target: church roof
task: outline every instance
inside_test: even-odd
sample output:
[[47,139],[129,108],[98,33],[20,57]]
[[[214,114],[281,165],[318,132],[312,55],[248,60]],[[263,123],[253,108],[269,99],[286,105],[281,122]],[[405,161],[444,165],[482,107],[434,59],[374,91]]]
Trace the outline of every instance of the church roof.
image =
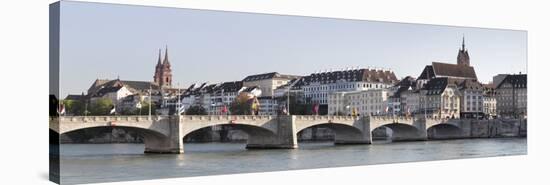
[[106,87],[102,88],[93,94],[92,93],[92,97],[101,97],[108,93],[116,92],[120,90],[123,86],[108,86],[110,87]]
[[473,67],[472,66],[468,66],[455,64],[435,62],[432,62],[432,65],[427,65],[424,69],[422,73],[421,75],[420,73],[419,79],[428,79],[438,77],[460,78],[465,79],[477,79],[477,76]]
[[125,86],[131,91],[138,91],[143,92],[147,91],[151,88],[152,89],[159,89],[159,87],[157,83],[146,81],[126,81],[117,79],[113,80],[103,79],[97,79],[88,90],[88,95],[92,95],[96,94],[103,89],[111,87],[120,87]]
[[120,81],[125,85],[126,85],[135,90],[144,91],[149,90],[151,86],[152,89],[157,89],[159,88],[158,84],[152,82],[146,81],[128,81],[124,80],[126,81]]
[[432,62],[433,71],[436,76],[446,77],[450,77],[467,78],[477,79],[477,77],[474,69],[472,66],[468,66],[455,64],[442,63],[436,62]]

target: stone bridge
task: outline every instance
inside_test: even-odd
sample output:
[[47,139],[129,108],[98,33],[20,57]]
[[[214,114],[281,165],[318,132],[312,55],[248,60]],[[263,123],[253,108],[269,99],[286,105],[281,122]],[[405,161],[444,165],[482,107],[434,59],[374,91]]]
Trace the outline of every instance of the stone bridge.
[[[372,140],[371,134],[373,130],[384,126],[392,130],[391,141],[401,141],[460,138],[473,137],[472,128],[486,128],[470,121],[437,119],[417,119],[409,117],[369,116],[362,117],[342,116],[307,116],[303,115],[287,116],[266,116],[232,115],[189,116],[86,116],[64,116],[50,120],[50,129],[58,134],[63,134],[83,129],[102,127],[116,127],[134,131],[142,136],[144,140],[146,153],[184,153],[183,139],[186,135],[203,128],[219,125],[223,125],[243,131],[248,134],[247,148],[286,148],[290,149],[298,147],[297,136],[300,131],[314,126],[329,128],[335,133],[335,144],[370,144]],[[491,128],[487,127],[487,133],[489,133]],[[518,133],[521,126],[521,121],[518,128]],[[510,128],[515,128],[514,124]]]

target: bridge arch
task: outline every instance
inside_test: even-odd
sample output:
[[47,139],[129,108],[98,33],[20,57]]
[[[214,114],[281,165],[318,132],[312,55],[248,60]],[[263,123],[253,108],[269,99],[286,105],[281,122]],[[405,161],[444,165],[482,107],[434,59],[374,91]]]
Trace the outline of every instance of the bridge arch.
[[218,126],[234,129],[244,132],[248,136],[247,141],[246,148],[278,148],[278,140],[277,129],[276,125],[272,125],[273,123],[268,122],[264,124],[259,124],[243,121],[244,122],[231,121],[229,122],[212,122],[207,124],[189,125],[185,127],[182,132],[181,137],[182,141],[189,136],[195,132],[209,127]]
[[412,123],[391,122],[387,123],[379,124],[372,126],[371,127],[371,132],[380,128],[385,127],[390,129],[391,131],[391,141],[406,141],[425,140],[427,139],[425,130],[424,130],[417,125],[413,123]]
[[437,124],[430,126],[427,130],[427,135],[429,139],[453,139],[462,138],[463,136],[463,129],[458,126],[454,124],[448,123],[439,123],[441,124]]
[[145,146],[145,153],[153,152],[156,153],[164,153],[165,148],[168,148],[172,145],[169,141],[169,136],[164,133],[158,131],[153,129],[147,128],[127,126],[88,126],[77,128],[73,128],[64,130],[60,133],[50,128],[50,130],[60,135],[68,135],[79,131],[92,129],[109,128],[115,128],[136,133],[138,135],[142,138]]
[[298,124],[296,125],[295,136],[297,136],[300,132],[312,127],[326,128],[330,129],[334,134],[334,144],[370,144],[370,139],[368,133],[363,132],[363,127],[359,125],[355,121],[347,123],[342,122],[342,123],[338,122],[326,121],[321,121],[313,122]]

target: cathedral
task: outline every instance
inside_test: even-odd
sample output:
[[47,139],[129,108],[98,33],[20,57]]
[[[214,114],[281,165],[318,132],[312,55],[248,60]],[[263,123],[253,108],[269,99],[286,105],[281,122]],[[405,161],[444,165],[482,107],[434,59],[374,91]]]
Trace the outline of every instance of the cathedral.
[[171,66],[168,57],[168,50],[166,47],[164,59],[161,58],[161,51],[159,48],[159,52],[158,61],[155,68],[155,73],[153,78],[155,83],[159,85],[160,87],[165,88],[170,88],[172,85],[172,77]]

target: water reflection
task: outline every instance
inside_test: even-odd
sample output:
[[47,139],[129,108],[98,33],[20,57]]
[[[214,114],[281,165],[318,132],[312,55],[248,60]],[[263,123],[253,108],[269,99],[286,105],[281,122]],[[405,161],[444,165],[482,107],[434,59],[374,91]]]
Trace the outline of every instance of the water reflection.
[[384,141],[377,141],[371,145],[347,145],[335,146],[330,142],[299,143],[299,149],[261,150],[245,150],[245,143],[185,143],[185,154],[174,155],[154,154],[143,154],[143,144],[65,144],[61,146],[61,161],[62,183],[80,183],[105,182],[128,180],[139,180],[159,178],[198,176],[209,175],[300,169],[334,167],[433,160],[527,154],[526,139],[514,138],[512,139],[481,139],[388,143]]

